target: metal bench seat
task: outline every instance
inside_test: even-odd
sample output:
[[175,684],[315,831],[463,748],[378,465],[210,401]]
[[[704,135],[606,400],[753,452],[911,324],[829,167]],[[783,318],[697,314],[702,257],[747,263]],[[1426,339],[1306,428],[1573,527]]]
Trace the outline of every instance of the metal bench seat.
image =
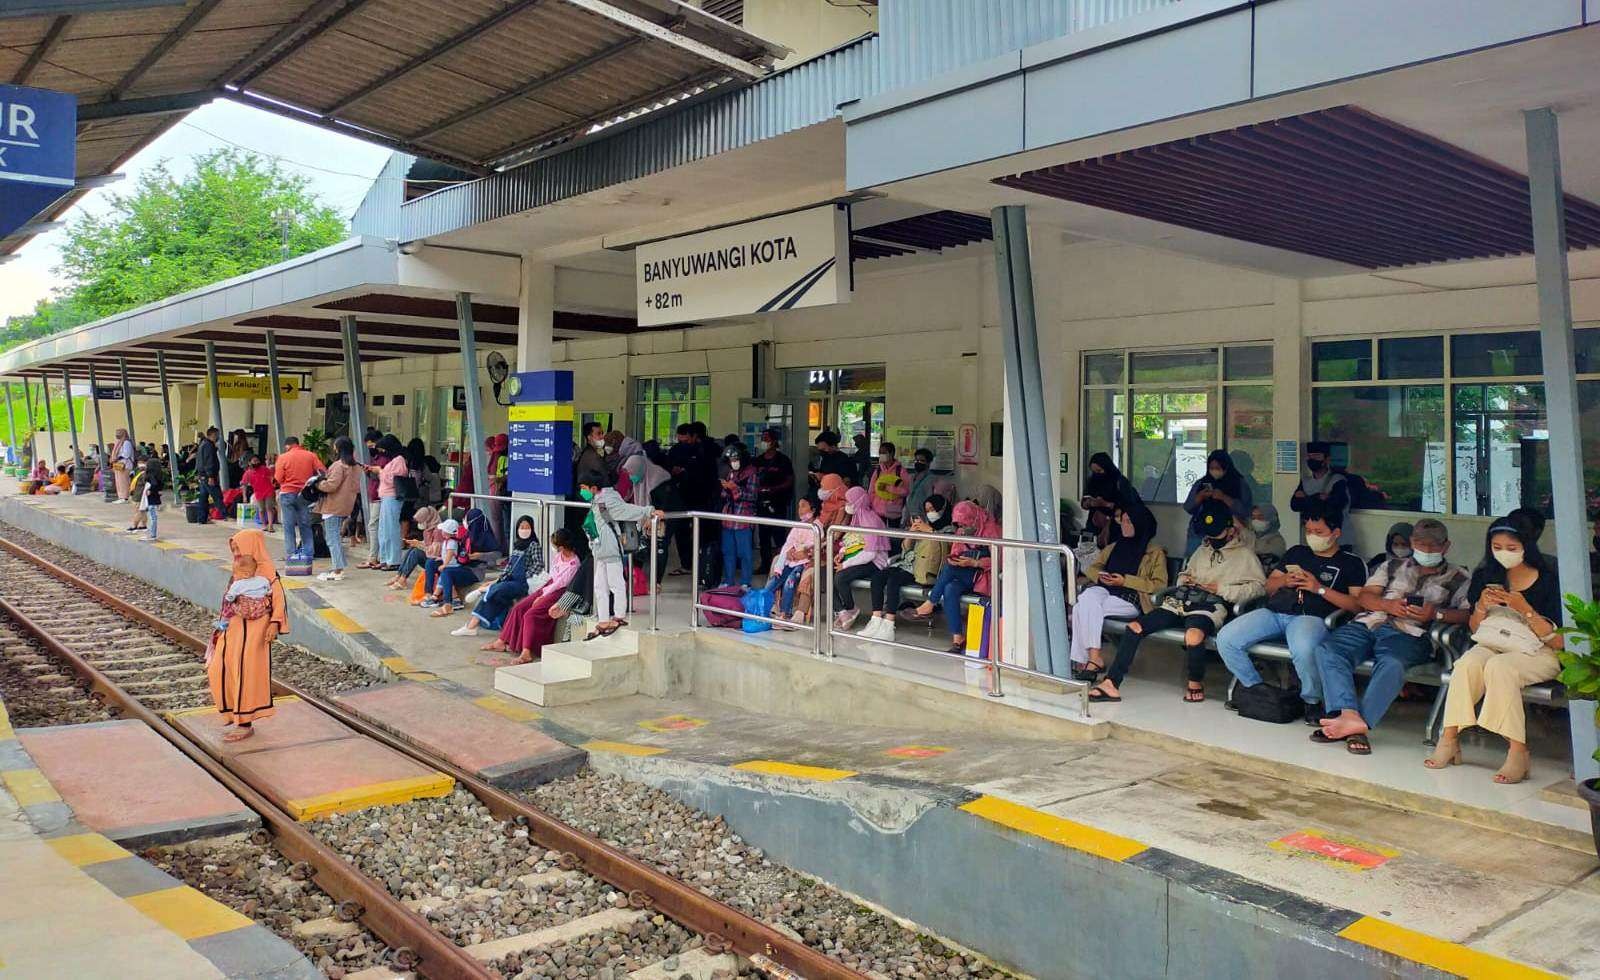
[[[1436,744],[1443,727],[1443,710],[1449,682],[1453,673],[1454,662],[1472,646],[1471,633],[1465,626],[1437,626],[1430,633],[1436,649],[1440,651],[1444,660],[1439,673],[1439,689],[1428,718],[1425,739],[1426,744]],[[1568,701],[1564,685],[1553,680],[1523,687],[1522,698],[1524,702],[1554,708],[1566,707]]]

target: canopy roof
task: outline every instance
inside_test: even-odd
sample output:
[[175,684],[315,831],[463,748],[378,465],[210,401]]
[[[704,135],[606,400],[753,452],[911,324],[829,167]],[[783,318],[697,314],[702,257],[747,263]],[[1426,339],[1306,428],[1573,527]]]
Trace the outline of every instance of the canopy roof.
[[[21,0],[0,8],[0,81],[68,92],[79,97],[78,179],[109,175],[193,108],[220,96],[480,173],[528,151],[707,86],[743,83],[764,76],[773,59],[787,51],[681,0],[123,0]],[[65,195],[42,218],[58,217],[82,194]],[[0,239],[0,255],[17,250],[28,238]],[[741,3],[717,10],[737,17]]]

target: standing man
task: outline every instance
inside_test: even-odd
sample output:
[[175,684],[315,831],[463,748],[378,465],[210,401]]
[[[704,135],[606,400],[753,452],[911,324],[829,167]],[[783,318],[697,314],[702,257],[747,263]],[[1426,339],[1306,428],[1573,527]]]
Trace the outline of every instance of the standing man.
[[1302,478],[1291,500],[1291,510],[1303,514],[1313,507],[1332,517],[1342,526],[1351,504],[1345,475],[1334,471],[1330,462],[1331,448],[1328,442],[1312,441],[1304,445],[1304,463],[1308,475]]
[[[792,461],[780,450],[781,434],[777,428],[768,428],[761,433],[761,451],[754,462],[758,483],[757,516],[775,519],[788,519],[791,513],[795,482]],[[766,525],[757,525],[760,544],[760,570],[770,568],[775,555],[786,539],[788,532],[786,528]]]
[[821,478],[829,474],[839,475],[849,486],[859,485],[859,473],[854,461],[839,450],[840,435],[830,430],[825,430],[817,436],[815,443],[815,467],[811,474],[813,482],[820,484]]
[[220,459],[217,441],[219,431],[216,426],[210,426],[198,441],[195,469],[198,480],[198,502],[201,508],[200,524],[209,523],[213,501],[220,508],[221,496],[219,483]]
[[902,527],[909,528],[911,523],[922,518],[925,503],[928,497],[934,490],[934,476],[930,469],[935,455],[929,447],[919,447],[915,452],[911,468],[912,472],[905,501]]
[[313,477],[324,472],[324,465],[315,455],[301,446],[298,437],[289,436],[284,439],[284,450],[278,457],[274,470],[274,478],[278,486],[278,500],[286,544],[286,561],[299,556],[310,557],[314,555],[310,504],[300,493]]

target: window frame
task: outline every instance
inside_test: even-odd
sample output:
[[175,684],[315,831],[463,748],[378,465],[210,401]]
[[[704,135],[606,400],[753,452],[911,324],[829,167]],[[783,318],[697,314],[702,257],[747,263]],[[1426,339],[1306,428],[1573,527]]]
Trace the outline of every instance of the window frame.
[[[1378,334],[1332,334],[1324,336],[1306,337],[1309,377],[1315,378],[1315,344],[1369,340],[1371,346],[1372,378],[1351,381],[1310,381],[1304,418],[1309,420],[1307,439],[1317,439],[1315,408],[1316,390],[1338,388],[1408,387],[1422,385],[1438,385],[1443,387],[1446,480],[1445,510],[1439,511],[1389,510],[1384,513],[1488,521],[1497,516],[1457,511],[1456,396],[1458,386],[1535,384],[1544,386],[1544,375],[1454,375],[1453,370],[1453,345],[1457,337],[1528,333],[1528,325],[1499,325],[1444,331],[1397,331]],[[1380,341],[1439,336],[1443,341],[1441,373],[1431,377],[1381,378]],[[1600,371],[1574,374],[1576,381],[1600,381]],[[1600,329],[1600,323],[1574,324],[1574,333]]]
[[[646,423],[648,415],[653,422],[655,409],[661,406],[683,406],[685,410],[684,421],[704,421],[709,425],[712,401],[711,377],[709,373],[701,374],[685,374],[646,375],[630,377],[628,388],[630,398],[629,417],[633,425],[633,430],[648,438],[658,438],[660,434],[650,435]],[[687,383],[688,398],[657,399],[658,383],[662,381],[682,381]],[[696,398],[697,385],[703,381],[706,395],[704,400]],[[640,397],[640,386],[641,382],[648,383],[648,397]],[[696,406],[704,405],[705,419],[697,419]],[[667,434],[662,445],[670,445],[672,434]]]
[[[1207,398],[1206,418],[1209,443],[1212,433],[1220,444],[1210,448],[1228,449],[1228,435],[1225,430],[1227,389],[1244,387],[1273,388],[1276,379],[1272,376],[1227,380],[1227,353],[1230,349],[1265,347],[1275,355],[1275,345],[1271,339],[1259,339],[1176,345],[1081,350],[1079,354],[1079,428],[1077,444],[1080,459],[1088,460],[1087,431],[1081,423],[1087,415],[1087,401],[1091,393],[1108,392],[1122,395],[1122,412],[1112,417],[1121,419],[1122,442],[1116,454],[1118,467],[1128,473],[1131,460],[1136,394],[1204,393]],[[1180,354],[1186,352],[1215,354],[1215,371],[1210,381],[1134,382],[1132,374],[1134,356],[1147,353]],[[1120,383],[1087,383],[1087,358],[1119,355],[1121,359]],[[1086,464],[1079,468],[1079,493],[1083,493],[1083,481],[1088,478]],[[1163,501],[1151,501],[1157,505],[1182,503]]]

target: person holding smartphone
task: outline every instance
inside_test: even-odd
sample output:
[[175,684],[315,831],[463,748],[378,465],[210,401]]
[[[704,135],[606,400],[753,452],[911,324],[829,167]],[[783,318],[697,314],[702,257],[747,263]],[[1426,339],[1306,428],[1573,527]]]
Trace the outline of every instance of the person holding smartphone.
[[[1369,730],[1376,728],[1403,686],[1406,671],[1431,659],[1434,654],[1427,632],[1433,623],[1465,624],[1471,614],[1468,599],[1470,577],[1466,570],[1445,560],[1450,547],[1447,527],[1437,519],[1425,518],[1414,523],[1411,539],[1411,557],[1385,562],[1370,576],[1359,594],[1363,614],[1331,632],[1316,653],[1327,713],[1311,740],[1325,744],[1343,742],[1351,754],[1370,755]],[[1354,670],[1369,657],[1375,661],[1364,695],[1357,699]]]
[[1118,508],[1112,516],[1117,535],[1112,543],[1099,551],[1080,578],[1077,601],[1071,611],[1072,630],[1070,653],[1074,680],[1095,681],[1106,668],[1102,653],[1104,620],[1109,616],[1132,618],[1147,614],[1154,609],[1153,596],[1167,587],[1168,581],[1166,552],[1155,540],[1158,521],[1146,506],[1129,504]]

